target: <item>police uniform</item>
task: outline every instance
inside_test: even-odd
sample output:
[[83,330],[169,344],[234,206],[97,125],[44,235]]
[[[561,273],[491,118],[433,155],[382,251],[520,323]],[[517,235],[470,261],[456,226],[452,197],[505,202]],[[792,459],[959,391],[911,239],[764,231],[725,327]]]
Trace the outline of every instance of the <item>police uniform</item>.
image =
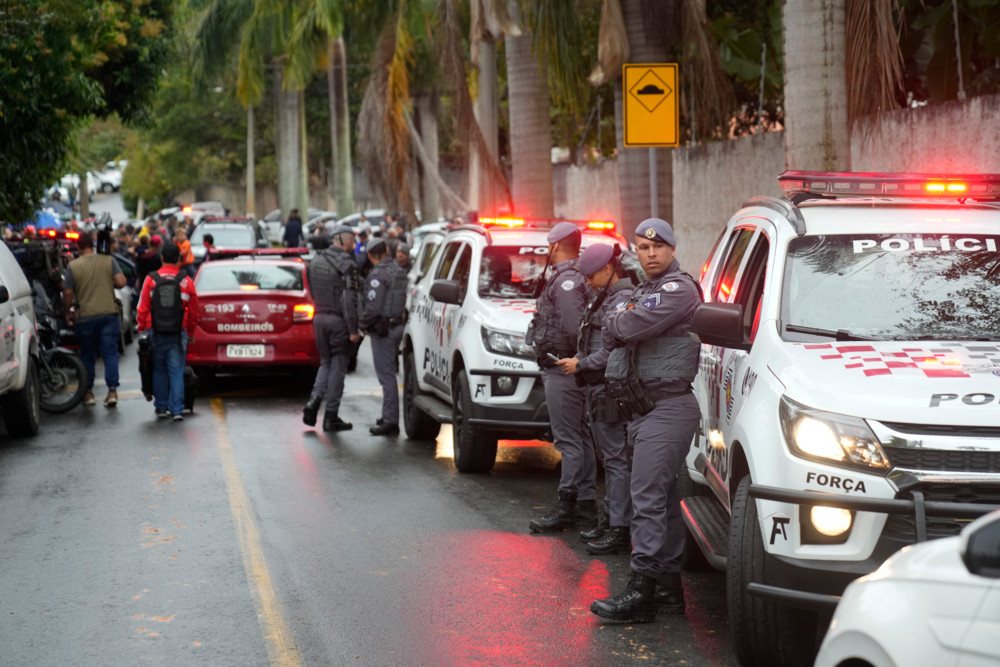
[[[393,257],[386,255],[369,273],[364,294],[364,307],[359,322],[361,329],[370,332],[374,367],[382,392],[382,417],[370,431],[374,435],[394,435],[399,433],[399,406],[397,374],[397,353],[403,335],[407,280],[406,274]],[[370,245],[368,249],[375,249],[384,242],[378,241]]]
[[[358,277],[354,259],[348,251],[331,245],[311,260],[307,268],[307,275],[316,310],[313,323],[317,347],[321,360],[309,401],[304,409],[303,422],[310,426],[315,426],[317,411],[325,395],[326,403],[323,430],[349,430],[353,425],[341,419],[338,414],[344,387],[351,334],[358,334]],[[332,236],[336,238],[343,233],[353,233],[350,227],[343,225],[334,230]]]
[[[630,526],[632,514],[630,490],[630,458],[626,440],[626,423],[616,401],[608,395],[604,381],[605,368],[612,349],[613,339],[603,336],[604,324],[609,314],[625,306],[634,287],[633,280],[622,278],[603,286],[593,286],[597,291],[587,307],[581,325],[578,349],[577,375],[587,386],[587,405],[592,435],[605,470],[605,503],[600,522],[595,529],[581,532],[581,539],[587,542],[587,551],[597,554],[626,553],[630,551]],[[579,270],[588,278],[612,262],[615,249],[605,244],[594,244],[583,252],[579,261]]]
[[[608,390],[630,414],[628,434],[634,449],[631,485],[633,512],[631,534],[633,545],[631,564],[632,577],[624,594],[592,603],[591,611],[607,619],[640,622],[653,621],[656,609],[683,614],[684,606],[680,575],[680,564],[686,532],[681,516],[680,496],[674,479],[683,465],[700,418],[699,407],[690,387],[698,368],[700,344],[688,331],[694,314],[702,299],[697,281],[681,270],[675,259],[662,274],[647,279],[635,289],[625,309],[610,313],[604,327],[617,346],[609,356],[606,372]],[[676,247],[673,232],[667,222],[653,217],[638,225],[636,236]]]
[[[586,422],[586,391],[573,377],[565,375],[548,355],[564,358],[575,356],[578,331],[590,291],[583,276],[578,269],[576,258],[557,263],[538,301],[527,340],[534,348],[541,373],[554,445],[562,457],[558,507],[549,514],[531,522],[528,527],[535,532],[552,532],[561,531],[579,524],[590,526],[596,519],[596,459]],[[547,239],[551,245],[581,232],[573,223],[561,222],[549,232]]]

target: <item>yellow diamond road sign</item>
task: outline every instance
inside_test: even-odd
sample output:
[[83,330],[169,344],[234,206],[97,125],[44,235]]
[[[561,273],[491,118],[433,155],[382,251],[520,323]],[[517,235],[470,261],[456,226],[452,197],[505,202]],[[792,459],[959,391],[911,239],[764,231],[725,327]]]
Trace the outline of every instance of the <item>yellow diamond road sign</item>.
[[677,87],[678,71],[677,63],[665,64],[627,64],[623,66],[624,146],[677,146],[679,142],[678,101]]

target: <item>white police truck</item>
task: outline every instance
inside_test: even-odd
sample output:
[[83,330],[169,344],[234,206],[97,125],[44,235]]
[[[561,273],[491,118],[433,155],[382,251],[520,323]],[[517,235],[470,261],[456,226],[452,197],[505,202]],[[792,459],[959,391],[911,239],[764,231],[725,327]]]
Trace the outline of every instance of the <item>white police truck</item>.
[[[476,224],[452,225],[434,251],[434,255],[409,294],[408,318],[402,343],[404,378],[403,418],[407,436],[416,439],[435,439],[443,422],[452,424],[454,464],[461,472],[486,472],[493,468],[500,439],[548,438],[549,424],[543,388],[533,350],[523,339],[535,309],[538,282],[547,264],[547,233],[559,220],[534,221],[515,218],[480,218]],[[628,244],[608,221],[580,221],[583,248],[592,243]]]
[[849,582],[876,569],[890,555],[909,543],[958,534],[964,524],[1000,504],[1000,176],[933,176],[906,174],[787,172],[778,178],[786,197],[753,197],[731,218],[703,270],[701,281],[706,303],[698,309],[691,329],[702,341],[700,371],[694,385],[703,416],[681,480],[689,542],[684,558],[693,566],[701,557],[726,572],[730,630],[738,658],[745,665],[810,665],[830,613]]

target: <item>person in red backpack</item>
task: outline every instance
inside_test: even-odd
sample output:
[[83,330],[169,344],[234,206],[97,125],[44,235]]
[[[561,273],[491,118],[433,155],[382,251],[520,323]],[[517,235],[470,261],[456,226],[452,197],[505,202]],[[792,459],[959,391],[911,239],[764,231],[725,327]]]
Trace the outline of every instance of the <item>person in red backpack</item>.
[[169,242],[163,245],[161,256],[163,264],[160,269],[149,274],[143,284],[137,312],[137,329],[141,332],[151,328],[153,333],[153,380],[154,408],[158,420],[172,416],[174,421],[181,421],[184,404],[184,371],[187,343],[192,340],[198,319],[198,300],[193,281],[179,268],[181,259],[178,246]]

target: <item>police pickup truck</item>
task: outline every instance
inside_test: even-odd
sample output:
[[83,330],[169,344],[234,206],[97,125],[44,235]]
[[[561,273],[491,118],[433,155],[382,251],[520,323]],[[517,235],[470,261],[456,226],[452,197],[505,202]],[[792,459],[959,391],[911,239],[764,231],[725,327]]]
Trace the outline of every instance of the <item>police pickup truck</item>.
[[[441,423],[452,423],[455,467],[461,472],[486,472],[493,468],[500,438],[545,438],[550,431],[542,383],[532,348],[523,339],[534,311],[538,282],[547,264],[547,231],[560,220],[535,221],[512,218],[480,218],[477,224],[451,225],[409,296],[409,315],[402,342],[404,373],[404,427],[409,438],[426,439],[437,437]],[[628,245],[610,221],[579,222],[583,247],[595,243]]]
[[738,657],[743,665],[811,665],[820,632],[848,582],[874,570],[890,555],[909,543],[958,534],[965,522],[998,507],[1000,491],[1000,177],[893,174],[787,172],[778,178],[785,198],[753,197],[731,218],[703,270],[701,282],[706,302],[698,309],[691,329],[702,341],[700,371],[694,385],[703,416],[682,477],[684,517],[691,535],[685,556],[693,565],[700,554],[727,573],[729,624]]

